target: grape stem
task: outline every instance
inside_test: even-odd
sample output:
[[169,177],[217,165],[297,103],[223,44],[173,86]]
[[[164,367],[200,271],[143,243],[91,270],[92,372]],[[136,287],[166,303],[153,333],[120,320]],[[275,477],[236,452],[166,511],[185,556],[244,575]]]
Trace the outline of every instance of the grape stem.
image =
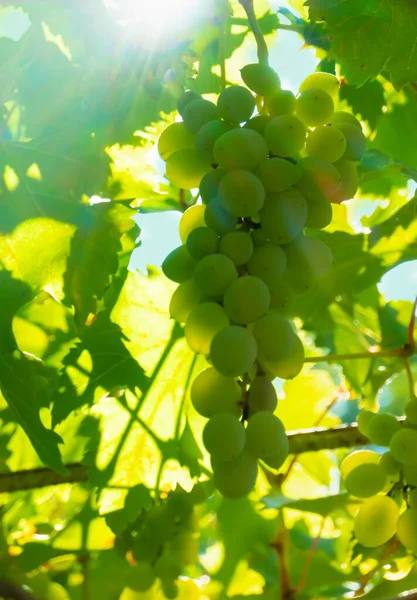
[[252,30],[257,46],[257,50],[258,60],[260,64],[268,65],[269,61],[269,57],[268,48],[264,37],[257,21],[257,20],[254,8],[254,0],[239,0],[239,2],[245,10],[248,20],[251,31]]
[[305,363],[332,362],[337,362],[341,360],[348,360],[365,359],[383,357],[393,357],[408,358],[415,353],[415,345],[407,343],[400,347],[392,349],[375,351],[367,351],[355,353],[333,354],[318,356],[306,357],[304,361]]

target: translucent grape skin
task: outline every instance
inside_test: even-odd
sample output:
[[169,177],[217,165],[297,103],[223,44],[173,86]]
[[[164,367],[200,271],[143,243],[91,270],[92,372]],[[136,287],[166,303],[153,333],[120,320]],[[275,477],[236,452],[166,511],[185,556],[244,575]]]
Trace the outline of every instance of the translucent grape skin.
[[284,277],[276,277],[274,280],[268,283],[271,297],[270,304],[270,308],[284,316],[290,316],[295,300],[296,295],[293,289]]
[[360,465],[370,463],[379,464],[380,456],[376,452],[369,450],[357,450],[347,455],[341,464],[340,471],[342,479],[346,479],[351,471]]
[[306,77],[300,85],[299,92],[302,93],[312,88],[318,89],[322,90],[326,92],[331,96],[335,96],[339,89],[340,83],[337,77],[329,73],[323,72],[315,72]]
[[224,120],[235,124],[239,124],[248,120],[252,115],[255,109],[255,100],[254,98],[248,89],[241,86],[229,86],[221,92],[217,102],[218,111]]
[[270,293],[266,284],[260,279],[254,276],[246,275],[235,280],[227,289],[225,293],[223,302],[225,310],[232,322],[243,325],[252,323],[266,314],[269,307],[270,299]]
[[295,188],[291,188],[281,192],[268,195],[265,203],[260,212],[261,225],[266,232],[269,239],[277,244],[287,244],[297,237],[303,231],[307,218],[307,202],[301,193]]
[[237,276],[236,268],[232,261],[227,257],[221,254],[211,254],[201,259],[197,264],[194,273],[194,277],[200,289],[205,297],[214,300],[221,300],[227,288]]
[[216,462],[225,462],[237,458],[244,449],[246,437],[246,433],[243,425],[238,418],[228,413],[217,413],[210,418],[203,431],[203,441],[204,445]]
[[200,155],[211,164],[215,164],[214,150],[214,146],[217,140],[225,133],[233,129],[233,126],[223,121],[217,120],[213,120],[206,123],[200,128],[195,136],[195,147]]
[[214,156],[217,164],[222,168],[228,170],[237,170],[241,169],[250,171],[254,171],[259,165],[263,161],[268,157],[268,150],[267,145],[264,139],[260,134],[253,130],[245,128],[238,128],[225,133],[216,142],[214,146]]
[[201,259],[206,256],[217,252],[219,244],[219,240],[216,232],[208,227],[198,227],[190,232],[187,238],[186,246],[190,255],[197,260]]
[[284,426],[278,417],[267,411],[259,411],[249,418],[246,433],[246,449],[254,456],[265,461],[274,466],[274,468],[279,468],[284,462],[288,455],[289,449],[289,445]]
[[353,495],[360,498],[368,498],[377,494],[384,488],[386,481],[386,474],[379,464],[371,463],[364,463],[354,468],[346,478],[345,483],[346,490]]
[[290,243],[284,246],[285,253],[287,258],[287,270],[286,277],[296,292],[301,293],[310,289],[316,278],[324,274],[332,266],[332,256],[328,247],[320,240],[308,237],[302,234]]
[[188,90],[184,92],[183,93],[178,100],[177,107],[177,109],[180,115],[183,116],[184,111],[187,105],[188,104],[194,100],[201,100],[202,96],[196,92],[195,92],[191,90]]
[[294,344],[290,352],[286,357],[275,361],[263,360],[259,356],[259,361],[265,372],[273,377],[278,377],[285,380],[292,379],[300,373],[303,367],[305,358],[304,347],[298,336],[295,336]]
[[233,170],[226,174],[221,181],[219,187],[219,198],[223,207],[235,217],[250,217],[260,210],[264,203],[265,197],[265,191],[261,181],[257,176],[249,171],[243,170]]
[[356,164],[346,160],[342,159],[332,164],[334,165],[341,178],[341,186],[330,195],[330,202],[339,204],[344,201],[353,198],[358,190],[359,182],[358,170]]
[[127,579],[126,583],[129,588],[137,592],[144,592],[150,589],[153,585],[155,581],[155,575],[154,570],[152,566],[149,562],[138,562],[136,565],[132,566],[127,575]]
[[289,356],[296,341],[297,337],[289,321],[283,317],[276,313],[271,311],[256,322],[253,329],[253,333],[258,347],[258,357],[260,360],[273,361],[279,361]]
[[351,123],[339,123],[333,127],[335,127],[343,134],[346,140],[346,149],[343,155],[344,159],[352,161],[360,161],[363,157],[366,151],[366,139],[361,130]]
[[215,104],[205,99],[192,100],[187,104],[183,112],[183,120],[186,127],[192,132],[197,133],[204,124],[210,121],[217,120],[219,117],[218,110]]
[[222,235],[235,230],[237,222],[237,218],[232,215],[223,207],[218,198],[215,198],[207,205],[204,217],[207,226],[215,231],[220,235]]
[[220,239],[219,252],[229,257],[236,266],[241,266],[246,264],[250,259],[253,253],[254,248],[251,236],[246,231],[233,231],[226,234]]
[[417,486],[417,464],[413,464],[401,465],[401,464],[397,462],[398,465],[403,468],[403,474],[405,482],[409,485],[416,486]]
[[162,271],[166,277],[177,283],[182,283],[191,277],[195,270],[197,263],[189,254],[185,246],[179,246],[172,251],[164,260],[162,264]]
[[416,450],[417,446],[417,431],[406,427],[402,428],[393,435],[390,441],[390,447],[393,457],[402,464],[417,464],[417,454]]
[[394,500],[387,496],[380,495],[365,500],[358,510],[354,520],[354,530],[355,536],[359,543],[368,548],[375,548],[384,544],[390,540],[396,533],[399,514],[398,508]]
[[290,115],[282,115],[272,119],[265,129],[265,137],[269,150],[275,155],[279,157],[291,157],[296,155],[304,148],[306,137],[306,130],[304,125],[296,116]]
[[334,127],[322,125],[317,127],[309,133],[306,143],[306,150],[309,156],[315,156],[331,163],[335,162],[341,159],[345,152],[346,148],[346,140],[342,132]]
[[247,330],[242,327],[234,325],[224,328],[215,335],[212,341],[210,349],[210,357],[213,365],[219,373],[231,377],[238,377],[251,370],[256,360],[257,348],[254,337],[247,332]]
[[276,390],[269,378],[264,375],[258,375],[251,382],[248,393],[248,398],[249,416],[261,411],[266,411],[272,413],[274,412],[277,406],[278,399]]
[[271,121],[272,117],[268,115],[257,115],[248,120],[244,126],[246,128],[251,129],[263,136],[264,135],[266,126]]
[[226,412],[236,416],[240,415],[241,411],[239,404],[242,398],[242,391],[235,379],[221,375],[213,367],[209,367],[197,375],[192,384],[190,394],[192,403],[196,411],[201,415],[208,418],[217,413]]
[[315,88],[311,88],[299,94],[301,95],[296,100],[295,109],[297,117],[306,125],[310,127],[316,127],[329,122],[334,112],[334,104],[330,95],[326,92],[320,89]]
[[185,329],[185,336],[188,344],[195,354],[208,354],[212,340],[217,333],[229,325],[229,319],[223,307],[216,303],[212,302],[205,302],[198,305],[190,314],[186,322]]
[[179,232],[181,240],[184,244],[186,242],[187,238],[191,231],[199,227],[203,227],[205,225],[205,221],[204,217],[205,213],[205,205],[195,205],[190,207],[182,214],[179,225]]
[[171,154],[179,150],[182,150],[187,148],[194,149],[195,143],[195,135],[186,128],[183,122],[175,122],[168,126],[161,134],[158,141],[158,153],[163,160],[167,160]]
[[315,157],[306,157],[297,162],[297,166],[302,174],[302,178],[296,185],[306,199],[308,210],[306,222],[306,227],[318,229],[323,228],[330,224],[332,217],[332,210],[330,202],[341,185],[341,176],[334,165]]
[[268,159],[259,165],[256,174],[259,178],[264,186],[266,192],[272,193],[281,192],[289,188],[294,185],[300,180],[302,175],[299,169],[289,161],[282,158],[276,157]]
[[199,304],[202,299],[202,294],[194,279],[189,279],[180,284],[173,294],[170,301],[169,309],[170,317],[180,323],[185,323],[192,310]]
[[268,112],[272,117],[279,116],[285,114],[293,114],[295,110],[295,106],[296,100],[294,94],[289,90],[283,90],[281,89],[276,91],[273,95],[265,98],[265,105]]
[[368,424],[375,414],[376,413],[370,412],[372,411],[363,410],[358,414],[357,419],[357,423],[359,432],[366,436],[367,436]]
[[[393,457],[391,452],[388,451],[381,456],[379,463],[381,467],[387,476],[391,477],[399,475],[402,465],[397,461]],[[416,477],[417,475],[417,468],[416,470]]]
[[253,489],[255,485],[258,471],[257,460],[248,451],[244,450],[236,459],[226,462],[220,462],[212,461],[213,472],[214,476],[214,482],[217,488],[223,496],[233,499],[241,498],[247,496]]
[[277,73],[269,66],[257,63],[247,65],[241,69],[241,76],[244,82],[252,91],[261,96],[268,96],[277,91],[280,85],[280,81]]
[[166,174],[168,179],[175,185],[180,188],[188,190],[198,187],[203,177],[211,168],[210,163],[201,157],[195,149],[187,148],[173,153],[168,158],[166,164]]
[[405,413],[407,418],[412,424],[416,425],[417,423],[417,398],[413,396],[407,404],[405,408]]
[[205,174],[202,179],[199,188],[201,199],[206,206],[212,200],[218,197],[218,188],[221,180],[226,173],[226,171],[222,169],[213,169]]
[[330,124],[335,125],[342,123],[348,123],[352,124],[358,128],[362,131],[362,128],[360,123],[356,117],[350,113],[346,111],[335,111],[331,118]]
[[367,436],[373,444],[381,446],[389,446],[392,437],[396,432],[400,430],[401,426],[395,416],[387,413],[380,413],[374,415],[369,421],[367,428]]
[[286,256],[281,247],[271,242],[268,242],[260,246],[255,247],[252,256],[247,265],[249,273],[258,277],[268,284],[273,281],[275,277],[283,275],[287,266]]
[[400,541],[407,549],[417,554],[417,508],[410,508],[403,512],[398,519],[397,528],[397,534]]

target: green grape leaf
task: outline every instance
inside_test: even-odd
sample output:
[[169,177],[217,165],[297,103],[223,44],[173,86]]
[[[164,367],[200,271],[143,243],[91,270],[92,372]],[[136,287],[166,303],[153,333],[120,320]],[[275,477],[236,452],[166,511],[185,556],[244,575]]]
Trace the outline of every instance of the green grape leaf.
[[321,498],[294,500],[286,497],[279,493],[274,493],[263,498],[262,501],[266,508],[290,508],[304,512],[318,514],[324,517],[341,510],[347,510],[351,507],[361,502],[353,498],[346,493],[336,494]]
[[16,348],[16,342],[12,327],[13,318],[19,309],[32,298],[32,293],[30,288],[23,282],[13,278],[9,272],[5,270],[0,270],[0,354],[11,352]]
[[354,114],[360,115],[361,119],[368,122],[371,130],[375,129],[383,113],[382,109],[385,104],[384,89],[382,85],[379,81],[369,81],[359,88],[346,84],[341,86],[340,93],[340,99],[345,100],[352,110]]
[[151,495],[147,487],[141,484],[139,484],[129,489],[125,499],[125,503],[124,506],[129,523],[133,521],[139,516],[143,509],[147,511],[152,507],[153,503]]

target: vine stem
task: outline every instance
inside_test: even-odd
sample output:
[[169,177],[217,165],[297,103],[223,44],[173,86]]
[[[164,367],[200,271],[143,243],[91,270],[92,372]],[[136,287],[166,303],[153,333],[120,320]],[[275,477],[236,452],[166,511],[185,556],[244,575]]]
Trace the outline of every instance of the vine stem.
[[392,349],[375,351],[367,351],[355,353],[333,354],[318,356],[306,357],[304,361],[305,363],[332,362],[337,362],[341,360],[349,360],[366,359],[382,357],[394,357],[407,358],[415,353],[414,343],[413,345],[407,343],[400,347]]
[[410,399],[414,398],[415,396],[414,380],[412,370],[411,372],[410,362],[408,357],[405,357],[403,360],[407,378],[409,390]]
[[319,531],[310,548],[307,555],[297,588],[296,592],[299,594],[304,590],[314,555],[318,547],[324,528],[326,521],[326,517],[323,517],[320,526]]
[[259,63],[262,64],[268,65],[269,61],[269,54],[267,45],[264,37],[257,21],[257,20],[254,8],[254,0],[239,0],[240,5],[241,4],[245,11],[248,19],[249,25],[254,35],[257,46],[257,54]]

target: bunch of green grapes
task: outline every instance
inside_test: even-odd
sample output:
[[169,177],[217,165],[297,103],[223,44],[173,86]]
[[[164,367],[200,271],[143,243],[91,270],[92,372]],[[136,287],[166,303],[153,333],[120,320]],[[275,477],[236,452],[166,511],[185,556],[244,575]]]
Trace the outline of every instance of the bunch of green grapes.
[[[180,223],[181,245],[167,256],[162,266],[164,274],[179,285],[171,298],[170,315],[185,327],[186,340],[193,351],[206,357],[209,366],[196,377],[191,389],[191,400],[196,411],[208,419],[203,436],[204,446],[210,452],[215,484],[224,496],[235,498],[247,495],[254,488],[260,459],[273,469],[279,469],[288,455],[288,442],[282,422],[274,415],[278,398],[272,383],[273,378],[291,379],[300,372],[304,361],[304,348],[289,317],[293,315],[295,296],[309,290],[332,265],[331,251],[311,230],[327,227],[332,220],[332,204],[354,197],[358,184],[357,163],[365,152],[366,142],[359,122],[349,113],[335,110],[334,98],[339,88],[338,78],[327,73],[314,73],[304,80],[297,96],[281,88],[278,74],[268,65],[249,64],[240,71],[245,86],[230,86],[220,93],[216,105],[193,91],[186,91],[178,101],[178,111],[183,119],[167,127],[158,141],[159,154],[166,162],[166,175],[174,185],[184,189],[198,188],[201,202],[185,210]],[[264,99],[256,104],[253,92]],[[261,105],[261,114],[256,114],[256,105]]]
[[341,464],[341,474],[347,491],[355,497],[365,499],[355,516],[354,529],[356,539],[366,547],[377,547],[386,543],[395,535],[408,550],[417,553],[417,398],[412,398],[406,408],[407,419],[402,423],[393,415],[385,413],[376,413],[365,410],[358,414],[358,429],[373,445],[387,448],[382,454],[369,450],[360,450],[350,453]]

